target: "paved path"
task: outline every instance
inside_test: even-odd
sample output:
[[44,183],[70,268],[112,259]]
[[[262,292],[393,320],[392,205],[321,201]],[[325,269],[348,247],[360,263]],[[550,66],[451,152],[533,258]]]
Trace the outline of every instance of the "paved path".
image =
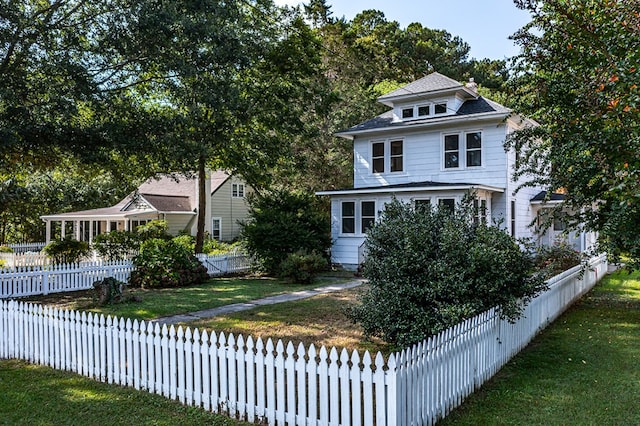
[[356,287],[362,284],[365,280],[360,279],[338,284],[333,284],[316,288],[271,296],[242,303],[233,304],[194,312],[171,316],[158,318],[152,321],[162,324],[173,324],[194,321],[231,313],[237,312],[254,308],[258,306],[269,305],[303,299],[319,295]]

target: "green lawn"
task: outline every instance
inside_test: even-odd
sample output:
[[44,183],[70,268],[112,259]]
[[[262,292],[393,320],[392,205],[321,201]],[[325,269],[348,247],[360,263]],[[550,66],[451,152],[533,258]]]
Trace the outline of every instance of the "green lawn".
[[361,351],[368,350],[375,354],[378,350],[388,355],[393,347],[379,339],[366,339],[360,326],[350,321],[345,312],[349,305],[356,302],[358,295],[367,287],[364,285],[356,288],[316,296],[302,300],[258,307],[249,310],[188,323],[189,326],[203,328],[220,332],[239,334],[248,336],[277,339],[281,339],[285,342],[292,341],[296,345],[301,342],[307,347],[312,343],[317,347],[321,346],[354,349]]
[[591,292],[561,317],[479,391],[443,421],[444,425],[639,425],[640,419],[640,274],[616,273],[606,278]]
[[45,303],[67,309],[73,309],[96,312],[135,319],[149,319],[213,308],[225,305],[244,302],[272,295],[312,288],[337,282],[344,282],[346,278],[334,277],[318,280],[312,285],[291,284],[272,278],[262,278],[250,277],[246,278],[214,278],[201,285],[192,286],[181,288],[173,288],[146,290],[142,289],[127,289],[125,293],[128,302],[100,307],[95,305],[93,291],[87,291],[68,293],[59,293],[46,296],[31,297],[25,300]]
[[245,424],[220,415],[215,415],[199,408],[187,407],[161,396],[118,386],[101,383],[69,372],[59,371],[46,367],[30,365],[23,361],[9,360],[1,360],[0,365],[0,425],[89,425],[93,426],[132,425],[221,425],[229,426]]

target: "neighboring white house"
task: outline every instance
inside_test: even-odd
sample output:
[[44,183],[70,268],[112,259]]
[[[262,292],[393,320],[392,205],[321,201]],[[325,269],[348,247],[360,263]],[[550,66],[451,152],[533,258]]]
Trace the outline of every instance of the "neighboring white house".
[[[535,123],[514,115],[510,109],[477,94],[477,85],[471,80],[466,86],[440,73],[434,73],[378,98],[390,111],[336,134],[353,141],[354,151],[354,188],[318,192],[317,195],[331,195],[332,232],[332,261],[347,268],[354,268],[363,261],[363,246],[367,229],[378,219],[379,213],[393,197],[406,202],[436,204],[453,207],[468,193],[476,194],[480,220],[498,220],[505,231],[518,238],[534,238],[545,244],[552,243],[565,227],[555,226],[542,235],[537,235],[530,225],[540,212],[553,206],[558,197],[555,193],[550,204],[541,188],[525,187],[517,191],[519,183],[512,180],[516,153],[505,150],[504,143],[510,132]],[[573,233],[569,238],[580,251],[591,245],[588,235]]]
[[[170,234],[176,235],[183,231],[195,236],[197,225],[198,195],[198,182],[196,177],[189,177],[182,175],[164,175],[146,180],[138,189],[114,206],[97,209],[42,216],[41,218],[46,224],[46,243],[53,238],[68,236],[78,240],[92,242],[96,235],[116,230],[131,230],[152,220],[166,220]],[[246,198],[251,189],[240,178],[230,175],[224,171],[207,172],[206,191],[211,196],[206,205],[205,231],[219,241],[230,241],[236,238],[241,231],[238,222],[247,219],[248,209]]]

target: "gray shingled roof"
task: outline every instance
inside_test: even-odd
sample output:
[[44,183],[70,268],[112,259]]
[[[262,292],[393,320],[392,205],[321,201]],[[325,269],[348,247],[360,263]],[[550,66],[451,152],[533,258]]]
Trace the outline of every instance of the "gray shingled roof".
[[406,128],[412,126],[428,123],[435,120],[440,122],[444,120],[458,120],[460,117],[493,112],[500,113],[509,114],[511,110],[497,103],[479,96],[477,99],[467,100],[459,109],[456,114],[447,116],[438,116],[425,118],[416,120],[393,122],[393,110],[390,110],[378,116],[340,132],[338,134],[342,133],[347,134],[359,131],[390,128]]
[[384,95],[377,98],[381,101],[399,96],[444,90],[448,89],[465,87],[461,83],[437,72],[434,72],[422,78]]
[[141,194],[140,195],[153,206],[152,207],[161,212],[189,212],[193,210],[189,197],[185,196],[158,195],[148,194]]

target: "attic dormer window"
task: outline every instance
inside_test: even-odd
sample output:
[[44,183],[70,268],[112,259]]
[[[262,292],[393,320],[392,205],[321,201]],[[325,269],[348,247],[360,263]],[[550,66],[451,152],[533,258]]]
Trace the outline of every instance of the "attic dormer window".
[[418,111],[418,117],[426,117],[430,115],[430,105],[421,105],[417,107]]
[[403,108],[402,111],[402,118],[404,119],[413,118],[414,116],[414,111],[413,107],[409,108]]
[[435,103],[434,112],[436,114],[443,114],[447,113],[447,104],[445,103],[437,103],[436,105]]

